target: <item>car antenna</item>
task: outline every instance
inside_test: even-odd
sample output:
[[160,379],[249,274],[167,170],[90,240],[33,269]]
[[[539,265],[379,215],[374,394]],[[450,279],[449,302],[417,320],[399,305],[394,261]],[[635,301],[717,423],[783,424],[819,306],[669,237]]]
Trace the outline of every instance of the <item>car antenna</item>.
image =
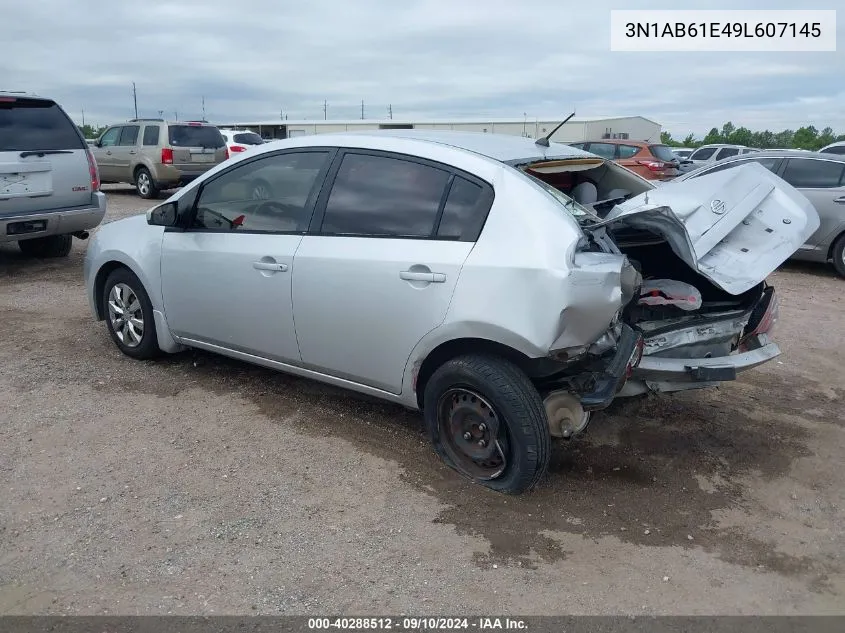
[[549,140],[551,136],[567,122],[576,114],[574,110],[568,117],[559,124],[550,132],[545,136],[535,140],[535,144],[539,146],[545,147],[549,147]]

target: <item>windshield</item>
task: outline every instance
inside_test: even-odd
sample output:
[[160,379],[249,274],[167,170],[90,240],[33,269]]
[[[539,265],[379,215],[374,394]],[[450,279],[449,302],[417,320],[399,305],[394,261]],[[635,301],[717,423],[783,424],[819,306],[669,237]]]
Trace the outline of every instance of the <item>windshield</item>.
[[169,143],[175,147],[191,147],[220,148],[225,145],[225,141],[217,128],[212,126],[193,125],[169,125]]
[[233,140],[234,142],[249,145],[259,145],[265,143],[261,136],[256,133],[252,132],[234,133]]
[[67,116],[55,102],[40,99],[12,98],[3,97],[0,101],[0,151],[74,150],[84,148],[81,134]]

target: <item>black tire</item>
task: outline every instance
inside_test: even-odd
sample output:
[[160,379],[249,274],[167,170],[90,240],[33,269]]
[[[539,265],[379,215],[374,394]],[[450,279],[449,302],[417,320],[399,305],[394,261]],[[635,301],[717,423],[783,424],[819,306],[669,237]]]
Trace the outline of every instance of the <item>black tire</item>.
[[845,234],[838,237],[832,249],[832,257],[833,265],[836,271],[840,276],[845,277]]
[[29,256],[51,258],[68,256],[72,247],[72,236],[68,234],[56,235],[19,241],[18,245],[22,253]]
[[[539,393],[524,373],[509,361],[498,357],[482,355],[467,355],[452,359],[437,369],[426,384],[424,395],[424,418],[431,442],[435,450],[445,463],[465,476],[491,489],[512,494],[518,494],[534,487],[544,475],[548,467],[551,449],[551,439],[545,410]],[[441,431],[445,423],[444,407],[454,409],[454,402],[460,401],[462,389],[480,396],[482,410],[487,411],[487,405],[494,410],[488,414],[497,418],[499,428],[498,439],[504,458],[503,470],[492,478],[482,477],[466,468],[460,460],[473,460],[465,454],[458,454],[455,442]]]
[[[100,298],[102,309],[111,338],[121,351],[132,358],[144,360],[153,358],[160,355],[161,351],[158,346],[153,310],[149,297],[137,276],[127,268],[117,268],[108,277],[103,288],[103,292]],[[116,330],[112,312],[109,305],[112,289],[121,284],[123,303],[131,308],[134,304],[132,300],[133,296],[138,301],[139,309],[132,312],[135,316],[141,315],[142,332],[139,337],[136,325],[120,327],[126,320],[118,320],[117,326],[121,331],[120,336]],[[129,289],[132,293],[127,296],[125,288]]]
[[144,167],[137,168],[135,175],[135,182],[136,190],[139,196],[144,199],[156,199],[159,197],[160,191],[148,169]]

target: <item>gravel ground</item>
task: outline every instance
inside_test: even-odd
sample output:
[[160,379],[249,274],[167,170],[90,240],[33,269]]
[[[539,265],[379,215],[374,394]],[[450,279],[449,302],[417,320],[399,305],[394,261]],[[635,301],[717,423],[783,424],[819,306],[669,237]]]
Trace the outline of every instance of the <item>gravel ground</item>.
[[[844,285],[827,267],[789,264],[772,276],[783,303],[776,333],[785,353],[781,358],[717,390],[623,401],[595,418],[585,438],[556,446],[549,475],[537,491],[514,499],[467,484],[437,460],[424,439],[419,415],[314,383],[204,353],[189,352],[152,362],[138,362],[121,355],[89,313],[80,275],[86,242],[76,241],[69,259],[25,259],[13,245],[0,246],[0,453],[0,614],[326,614],[428,613],[611,614],[741,614],[845,613],[845,434],[842,295]],[[126,188],[109,187],[109,222],[148,207]]]

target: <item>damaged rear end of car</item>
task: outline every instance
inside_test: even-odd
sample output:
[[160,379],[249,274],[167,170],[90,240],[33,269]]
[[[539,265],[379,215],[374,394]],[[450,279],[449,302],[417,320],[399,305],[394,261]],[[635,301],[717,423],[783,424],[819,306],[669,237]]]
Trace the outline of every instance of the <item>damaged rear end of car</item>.
[[[606,407],[617,397],[715,386],[778,356],[781,352],[771,337],[779,308],[775,289],[765,279],[805,241],[818,225],[818,215],[803,195],[757,164],[698,179],[693,187],[668,182],[657,189],[612,163],[577,158],[573,160],[541,161],[518,166],[536,185],[547,190],[578,223],[584,235],[573,256],[569,282],[578,300],[562,309],[558,330],[544,361],[535,360],[528,370],[544,401],[552,436],[570,438],[587,428],[591,412]],[[571,196],[586,181],[598,192],[591,203],[577,203]]]

